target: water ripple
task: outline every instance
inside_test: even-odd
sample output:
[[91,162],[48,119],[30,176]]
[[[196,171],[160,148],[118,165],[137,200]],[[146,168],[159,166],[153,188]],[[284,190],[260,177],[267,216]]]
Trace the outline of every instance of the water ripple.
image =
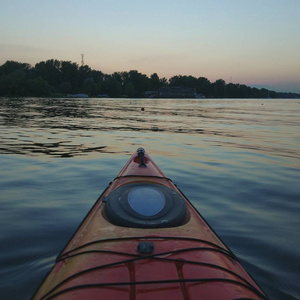
[[300,106],[298,100],[273,100],[211,99],[207,100],[113,99],[46,99],[32,98],[24,99],[2,98],[0,109],[0,162],[0,227],[0,243],[5,246],[0,249],[1,266],[0,299],[29,299],[43,277],[50,268],[55,256],[59,253],[101,192],[117,174],[133,151],[143,145],[167,176],[171,178],[187,196],[231,249],[236,253],[246,268],[273,299],[296,299],[300,292],[297,282],[300,240],[297,230],[299,226],[299,191]]

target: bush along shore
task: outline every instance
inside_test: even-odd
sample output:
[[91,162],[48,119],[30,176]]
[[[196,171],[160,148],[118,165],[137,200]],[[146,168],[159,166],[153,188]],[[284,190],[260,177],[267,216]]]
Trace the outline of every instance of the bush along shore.
[[207,78],[203,77],[198,78],[186,75],[180,75],[174,76],[169,79],[159,77],[157,73],[153,73],[150,77],[135,70],[127,72],[115,72],[112,74],[104,74],[103,72],[91,69],[89,66],[85,65],[80,66],[76,63],[69,61],[61,61],[54,59],[38,62],[34,67],[27,63],[22,63],[14,61],[6,61],[0,68],[0,96],[5,97],[89,97],[139,98],[141,97],[152,98],[300,98],[300,94],[292,93],[270,91],[264,88],[259,89],[241,84],[226,83],[223,79],[219,79],[214,82],[210,82]]

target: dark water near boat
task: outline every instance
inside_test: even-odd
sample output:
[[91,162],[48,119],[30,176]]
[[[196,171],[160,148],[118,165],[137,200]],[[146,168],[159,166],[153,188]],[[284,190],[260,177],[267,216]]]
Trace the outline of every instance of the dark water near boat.
[[53,264],[54,260],[104,188],[114,178],[133,152],[141,145],[145,148],[167,176],[171,178],[193,203],[223,240],[240,259],[246,269],[272,299],[299,299],[300,225],[299,184],[300,100],[170,100],[94,99],[13,99],[1,98],[0,103],[0,191],[0,299],[29,299]]

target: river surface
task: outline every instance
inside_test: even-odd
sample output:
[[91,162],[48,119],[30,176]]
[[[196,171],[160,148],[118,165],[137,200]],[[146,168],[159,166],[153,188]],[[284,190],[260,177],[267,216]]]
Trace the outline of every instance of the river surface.
[[169,100],[163,99],[42,99],[35,98],[18,99],[0,98],[0,287],[0,300],[21,300],[29,299],[50,269],[55,259],[98,197],[138,147],[143,146],[165,174],[173,180],[201,213],[231,250],[236,254],[245,268],[254,278],[271,299],[300,299],[300,293],[300,172],[300,99],[286,100],[258,99],[254,100],[228,99]]

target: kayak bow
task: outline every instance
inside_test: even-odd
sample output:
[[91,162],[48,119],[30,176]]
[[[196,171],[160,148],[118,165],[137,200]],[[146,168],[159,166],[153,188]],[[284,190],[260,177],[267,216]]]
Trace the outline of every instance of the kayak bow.
[[114,180],[98,199],[71,239],[58,257],[54,266],[43,282],[33,299],[47,300],[52,299],[156,299],[267,299],[267,297],[241,265],[236,257],[226,246],[183,194],[157,166],[144,149],[139,148],[132,156]]

